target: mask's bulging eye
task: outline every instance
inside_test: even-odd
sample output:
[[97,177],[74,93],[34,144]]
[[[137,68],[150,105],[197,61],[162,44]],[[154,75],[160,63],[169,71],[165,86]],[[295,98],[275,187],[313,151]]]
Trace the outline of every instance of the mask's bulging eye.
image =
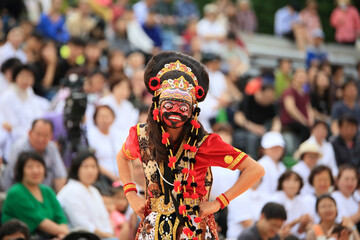
[[168,103],[165,103],[164,106],[164,108],[168,110],[172,109],[173,105],[172,107],[172,104]]
[[187,112],[188,111],[188,107],[186,106],[181,106],[180,110],[183,112]]

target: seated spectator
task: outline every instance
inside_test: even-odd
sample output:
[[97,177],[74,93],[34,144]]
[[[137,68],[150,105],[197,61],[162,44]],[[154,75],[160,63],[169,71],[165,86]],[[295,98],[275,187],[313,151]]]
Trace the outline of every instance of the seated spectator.
[[315,0],[307,0],[306,3],[306,7],[302,10],[300,11],[299,15],[301,23],[304,25],[306,33],[307,41],[310,45],[314,43],[314,38],[313,34],[314,30],[318,30],[316,29],[322,30],[322,26],[319,15],[317,10],[318,6],[317,1]]
[[134,108],[134,107],[128,99],[129,99],[131,91],[130,86],[128,79],[124,76],[115,79],[110,82],[110,88],[111,94],[107,96],[100,99],[99,104],[103,105],[107,105],[112,108],[115,114],[116,118],[114,123],[112,127],[113,131],[117,133],[121,143],[125,142],[127,135],[128,131],[130,127],[136,124],[138,120],[139,114],[138,110]]
[[249,228],[243,231],[238,238],[238,240],[253,240],[257,239],[266,240],[277,240],[281,239],[279,235],[279,232],[287,218],[287,213],[284,207],[277,203],[273,202],[269,202],[262,208],[260,217],[259,221]]
[[313,30],[312,34],[314,41],[313,39],[313,44],[307,47],[306,52],[306,65],[307,69],[309,69],[311,65],[315,64],[318,65],[328,60],[328,54],[326,50],[323,45],[324,35],[323,31],[320,29],[315,29],[317,30]]
[[275,81],[274,85],[276,94],[276,98],[280,98],[285,90],[289,87],[290,87],[292,79],[292,60],[283,58],[278,60],[278,68],[275,72]]
[[109,46],[110,49],[116,49],[121,51],[127,54],[133,50],[133,48],[127,36],[127,29],[128,21],[126,17],[119,17],[115,22],[113,26],[113,32],[114,30],[113,36],[109,36],[108,38]]
[[312,85],[310,94],[312,107],[313,107],[315,119],[330,124],[331,120],[330,116],[331,114],[331,110],[334,98],[332,90],[331,83],[329,78],[324,71],[318,71],[316,74]]
[[314,224],[307,232],[306,240],[312,240],[321,239],[321,237],[327,238],[331,238],[330,237],[335,226],[336,226],[337,206],[336,202],[334,198],[327,194],[321,196],[317,198],[316,203],[316,211],[319,215],[320,219],[320,221],[318,224]]
[[237,238],[240,234],[259,220],[260,215],[262,207],[268,201],[269,195],[265,192],[259,189],[259,184],[263,183],[263,178],[254,184],[245,192],[236,198],[228,205],[227,222],[227,229],[226,236],[229,240]]
[[92,29],[95,28],[96,24],[96,20],[92,17],[91,13],[91,8],[88,0],[80,0],[76,9],[77,10],[72,12],[67,16],[66,25],[68,30],[71,36],[76,37],[85,38],[89,37],[89,35]]
[[332,135],[336,137],[339,133],[339,124],[338,122],[340,118],[347,114],[347,115],[351,115],[355,118],[358,123],[360,122],[360,105],[357,101],[358,95],[357,83],[352,79],[347,80],[342,86],[342,100],[338,101],[333,105],[331,115],[332,120],[331,127]]
[[336,200],[338,208],[337,221],[340,222],[342,221],[344,217],[349,218],[354,224],[358,224],[360,221],[360,210],[359,203],[355,200],[354,193],[357,188],[359,179],[359,174],[357,169],[353,166],[345,164],[339,167],[339,173],[336,182],[336,188],[337,190],[332,193],[332,197]]
[[59,192],[57,197],[68,219],[70,228],[82,228],[95,234],[102,238],[109,238],[113,237],[113,232],[109,216],[103,201],[99,192],[96,188],[92,186],[98,178],[99,174],[99,168],[97,160],[92,152],[84,151],[77,154],[77,156],[72,160],[69,172],[69,178],[68,182],[60,192]]
[[[20,65],[14,69],[13,74],[15,85],[7,90],[0,98],[0,106],[4,119],[2,125],[8,131],[11,136],[11,143],[23,137],[25,137],[31,126],[31,124],[35,119],[43,116],[49,108],[49,102],[45,99],[34,94],[32,87],[34,83],[34,73],[32,68],[28,65]],[[22,117],[18,117],[20,113]]]
[[331,237],[336,239],[337,240],[345,239],[348,240],[352,239],[357,240],[359,240],[360,238],[358,230],[351,230],[355,228],[354,227],[353,223],[350,221],[343,221],[341,225],[339,224],[335,225],[335,226],[331,234]]
[[314,220],[314,223],[319,223],[320,219],[319,216],[316,211],[316,204],[317,198],[321,196],[322,195],[331,193],[332,190],[335,184],[335,182],[330,168],[324,165],[318,165],[312,169],[309,176],[308,181],[313,188],[314,188],[314,192],[306,195],[305,198],[308,203],[308,207]]
[[359,125],[357,120],[353,117],[344,115],[339,121],[339,127],[340,131],[338,136],[331,142],[335,153],[336,162],[339,167],[343,164],[350,164],[360,169],[360,136],[357,134]]
[[21,152],[26,151],[34,151],[41,155],[45,162],[47,172],[46,176],[43,180],[45,185],[53,187],[55,191],[59,191],[64,185],[66,181],[66,171],[65,166],[62,160],[58,149],[55,143],[51,141],[52,137],[53,129],[52,123],[50,121],[43,119],[38,119],[33,122],[31,129],[28,134],[27,138],[18,140],[12,147],[9,156],[7,160],[7,164],[2,181],[2,187],[6,190],[10,188],[14,181],[14,168],[17,162],[17,160]]
[[279,132],[268,132],[263,135],[261,142],[261,146],[263,149],[263,156],[257,161],[267,170],[265,173],[260,184],[259,189],[260,191],[269,193],[270,194],[276,192],[278,179],[286,170],[285,166],[281,161],[284,154],[285,142],[282,136]]
[[240,31],[247,33],[253,33],[256,31],[257,27],[257,19],[255,14],[251,8],[250,6],[250,2],[247,0],[238,0],[237,3],[237,7],[238,11],[236,11],[235,19],[236,19],[237,30]]
[[30,233],[29,229],[27,225],[21,221],[16,219],[12,219],[14,220],[10,220],[1,226],[0,231],[0,240],[9,240],[13,239],[24,240],[30,240]]
[[157,15],[152,11],[151,10],[148,14],[146,22],[143,25],[142,23],[142,27],[144,31],[153,42],[154,44],[154,51],[160,51],[162,48],[163,42],[162,35],[163,35],[161,27],[157,22],[156,20]]
[[135,72],[140,70],[144,70],[145,64],[145,56],[142,52],[138,51],[134,51],[127,56],[124,66],[124,71],[127,77],[130,78],[132,77]]
[[21,63],[19,59],[15,58],[10,58],[4,62],[1,67],[0,78],[0,94],[4,93],[11,85],[13,82],[13,70],[19,65],[21,65]]
[[40,56],[40,50],[42,47],[44,43],[44,41],[43,37],[39,34],[35,32],[31,33],[28,37],[25,37],[25,40],[23,50],[25,53],[27,57],[27,63],[30,64],[31,64],[38,60]]
[[285,37],[291,40],[295,40],[298,48],[300,51],[304,51],[307,43],[307,39],[306,30],[304,26],[301,22],[298,12],[298,5],[296,1],[290,1],[289,4],[277,10],[275,14],[274,31],[277,36]]
[[124,71],[126,56],[125,58],[124,52],[123,52],[119,50],[115,50],[110,52],[109,51],[108,58],[108,70],[107,70],[109,78],[116,77],[114,76],[125,75]]
[[53,0],[52,2],[51,9],[48,14],[43,13],[41,14],[39,22],[36,28],[37,31],[45,37],[53,40],[58,42],[65,43],[69,40],[70,36],[68,32],[65,24],[66,20],[64,15],[61,12],[62,5],[62,1],[60,0]]
[[223,48],[222,43],[226,37],[226,31],[222,24],[218,19],[218,9],[217,5],[211,3],[204,6],[204,17],[197,24],[197,34],[200,38],[201,42],[201,46],[202,52],[209,53],[213,53],[220,54]]
[[311,134],[310,138],[306,141],[313,144],[318,144],[320,148],[320,151],[322,155],[319,160],[318,159],[317,165],[323,165],[327,166],[331,169],[333,176],[337,176],[338,172],[338,169],[335,156],[334,150],[331,143],[326,140],[326,138],[328,135],[328,126],[325,122],[317,121],[316,121],[314,125],[311,129]]
[[293,171],[290,170],[283,173],[280,177],[278,181],[278,185],[277,190],[279,191],[270,196],[268,201],[272,201],[281,204],[285,207],[287,214],[286,227],[290,229],[291,234],[293,234],[299,238],[304,232],[307,226],[311,224],[312,220],[311,216],[309,214],[309,209],[307,208],[307,204],[304,200],[304,197],[300,193],[303,186],[303,181],[300,175]]
[[190,21],[197,20],[200,18],[200,12],[197,5],[196,1],[192,0],[176,0],[174,4],[174,9],[178,24],[179,31],[181,34],[185,28],[185,27]]
[[45,177],[47,168],[43,159],[38,153],[32,152],[24,152],[19,155],[14,171],[16,184],[9,189],[4,203],[2,209],[2,224],[12,219],[18,219],[26,223],[30,230],[31,234],[38,234],[41,238],[39,239],[49,239],[55,237],[62,238],[69,233],[66,218],[56,197],[52,189],[47,186],[41,184]]
[[309,129],[314,123],[314,114],[313,110],[311,106],[310,97],[304,90],[304,86],[305,86],[307,82],[307,77],[305,69],[297,69],[294,74],[294,76],[291,85],[283,94],[280,101],[280,116],[281,122],[283,126],[283,131],[287,131],[296,135],[296,142],[293,147],[288,144],[288,147],[292,149],[296,149],[299,142],[304,142],[310,135]]
[[332,86],[333,90],[332,90],[336,101],[341,100],[343,96],[343,90],[342,88],[346,80],[347,82],[348,80],[349,79],[345,79],[344,66],[342,65],[333,65],[331,66],[331,70]]
[[301,191],[301,194],[309,194],[314,192],[313,188],[311,186],[308,181],[309,176],[311,171],[316,165],[318,161],[322,156],[322,154],[319,145],[316,143],[312,143],[306,141],[302,143],[294,154],[294,159],[299,160],[299,161],[296,165],[292,167],[292,170],[297,173],[302,177],[304,184],[304,185]]
[[121,147],[123,143],[119,137],[118,131],[112,131],[110,130],[115,120],[115,113],[109,106],[105,105],[100,106],[96,107],[95,112],[93,117],[94,119],[95,126],[90,128],[87,134],[87,138],[89,143],[89,146],[95,150],[95,155],[99,161],[100,173],[101,173],[113,181],[119,180],[119,178],[116,160],[116,156],[117,152]]
[[61,83],[60,81],[65,77],[67,77],[69,73],[69,70],[83,64],[84,63],[84,59],[83,55],[84,51],[85,43],[81,38],[72,37],[67,44],[62,46],[60,49],[60,57],[57,62],[56,70],[54,78],[50,86],[58,87]]
[[257,158],[258,154],[258,149],[260,145],[261,136],[268,131],[276,131],[280,132],[281,128],[280,122],[277,116],[277,111],[275,101],[275,93],[272,85],[263,83],[261,82],[258,88],[253,95],[246,95],[240,104],[238,109],[235,113],[234,120],[237,128],[234,134],[234,145],[239,148],[243,149],[254,158]]
[[25,53],[24,52],[21,48],[21,44],[23,44],[24,38],[24,34],[22,28],[18,27],[15,27],[10,30],[7,35],[7,40],[5,44],[0,47],[0,57],[1,55],[0,64],[0,68],[4,62],[10,58],[18,58],[24,65],[27,61],[27,58]]
[[351,5],[350,0],[337,0],[338,7],[334,9],[331,15],[330,20],[331,25],[335,28],[335,40],[339,43],[351,45],[354,45],[355,42],[360,33],[360,19],[359,12],[356,7]]

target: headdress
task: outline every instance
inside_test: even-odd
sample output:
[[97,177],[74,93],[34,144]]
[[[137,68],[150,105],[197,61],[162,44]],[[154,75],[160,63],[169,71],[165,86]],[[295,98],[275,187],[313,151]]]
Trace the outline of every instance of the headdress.
[[[162,142],[166,147],[168,154],[168,161],[167,165],[171,170],[174,176],[174,182],[170,183],[177,194],[176,199],[179,205],[176,210],[178,214],[182,216],[182,220],[184,224],[183,232],[189,239],[198,240],[203,230],[197,228],[190,220],[189,211],[196,213],[195,223],[199,224],[201,220],[199,216],[199,205],[194,205],[191,210],[189,205],[185,205],[185,198],[190,198],[194,200],[200,198],[196,190],[197,185],[195,178],[194,166],[196,162],[195,158],[190,156],[197,152],[197,143],[201,141],[198,135],[201,125],[197,120],[200,110],[198,106],[198,102],[203,101],[206,95],[208,88],[208,76],[202,65],[195,60],[183,54],[172,52],[164,53],[168,58],[159,58],[159,61],[163,60],[162,65],[160,70],[151,69],[147,71],[153,73],[152,77],[145,81],[148,91],[154,95],[152,109],[153,107],[152,116],[153,120],[157,123],[161,130],[162,134]],[[159,105],[163,99],[172,99],[190,103],[194,108],[191,121],[191,129],[187,140],[178,151],[183,151],[182,159],[186,166],[180,170],[182,177],[180,177],[177,166],[180,161],[173,152],[169,139],[169,133],[166,132],[160,121],[160,116]],[[187,185],[194,189],[190,192],[185,189]]]

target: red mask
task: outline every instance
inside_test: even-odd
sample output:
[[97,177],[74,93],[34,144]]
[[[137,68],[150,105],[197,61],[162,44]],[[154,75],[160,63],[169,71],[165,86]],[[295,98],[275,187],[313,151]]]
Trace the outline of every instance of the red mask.
[[184,102],[173,100],[165,100],[161,103],[160,110],[160,118],[163,123],[167,126],[171,128],[178,128],[184,125],[191,115],[191,109],[189,104]]

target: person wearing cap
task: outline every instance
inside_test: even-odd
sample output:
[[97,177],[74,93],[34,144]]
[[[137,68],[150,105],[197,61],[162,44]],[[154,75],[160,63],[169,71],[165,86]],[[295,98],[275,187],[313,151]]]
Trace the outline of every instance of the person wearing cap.
[[320,65],[326,61],[328,60],[328,54],[323,44],[324,38],[324,34],[322,30],[320,29],[315,29],[317,30],[313,30],[312,34],[314,41],[313,39],[313,44],[307,47],[306,52],[306,66],[308,70],[313,64]]
[[313,188],[308,181],[309,176],[311,171],[316,165],[318,161],[322,156],[322,154],[320,148],[318,144],[306,141],[302,143],[294,154],[294,159],[299,160],[300,160],[296,165],[292,167],[292,170],[297,173],[301,176],[304,182],[304,186],[301,190],[301,194],[309,194],[314,192]]
[[261,140],[261,146],[263,149],[264,156],[257,161],[266,169],[265,174],[262,179],[259,189],[264,192],[270,193],[270,194],[275,192],[277,188],[277,183],[279,178],[286,170],[285,166],[281,160],[284,154],[285,142],[282,135],[278,132],[269,132],[264,134]]

